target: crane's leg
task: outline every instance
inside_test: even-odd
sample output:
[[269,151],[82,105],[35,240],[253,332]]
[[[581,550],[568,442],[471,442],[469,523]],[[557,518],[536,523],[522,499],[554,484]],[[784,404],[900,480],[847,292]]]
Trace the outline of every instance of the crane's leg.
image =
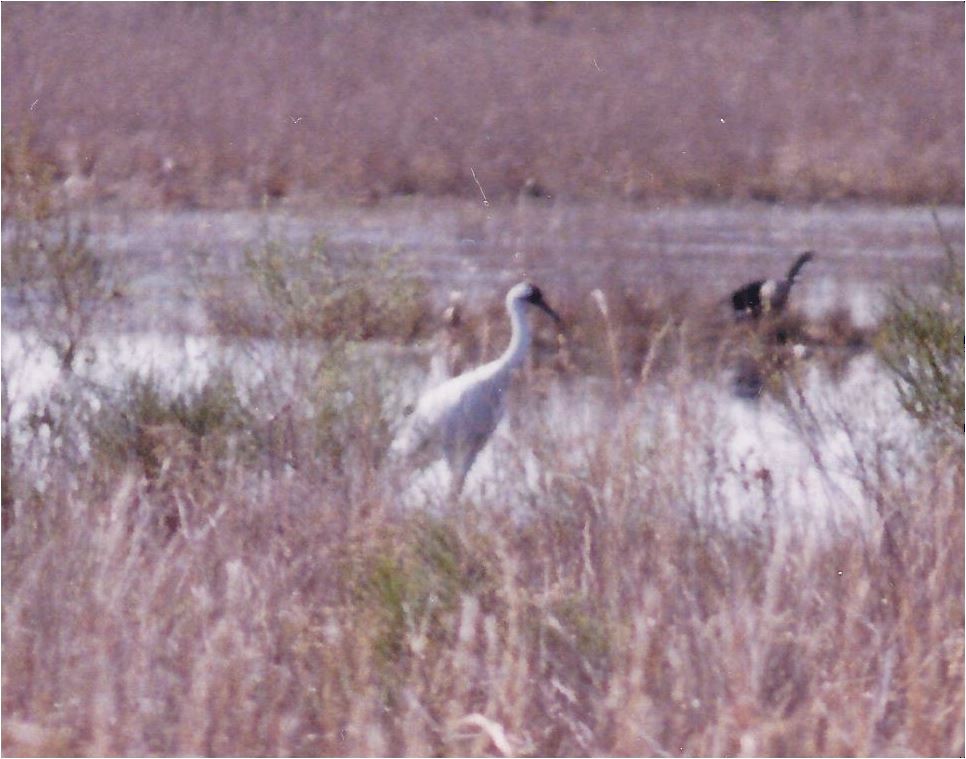
[[462,491],[463,486],[465,482],[465,474],[458,471],[454,471],[452,476],[449,496],[451,501],[456,501],[459,497]]
[[450,494],[452,498],[456,498],[461,494],[465,481],[482,446],[479,441],[474,441],[470,444],[462,447],[462,450],[455,451],[453,456],[448,461],[452,475],[452,482]]
[[451,477],[449,492],[449,499],[453,501],[457,500],[462,491],[468,469],[465,464],[465,456],[458,446],[448,452],[446,458]]

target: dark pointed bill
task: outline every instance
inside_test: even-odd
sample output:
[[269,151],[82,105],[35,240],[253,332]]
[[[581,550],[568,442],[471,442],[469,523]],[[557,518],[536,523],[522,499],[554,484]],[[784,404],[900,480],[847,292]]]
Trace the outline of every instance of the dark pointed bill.
[[562,325],[562,320],[556,312],[549,306],[544,299],[541,290],[534,286],[530,295],[527,299],[528,302],[538,307],[550,316],[558,325]]

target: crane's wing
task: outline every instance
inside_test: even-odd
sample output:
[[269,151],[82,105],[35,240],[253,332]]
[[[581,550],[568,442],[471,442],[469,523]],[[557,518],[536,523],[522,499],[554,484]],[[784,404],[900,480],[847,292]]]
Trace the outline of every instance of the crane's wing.
[[395,457],[408,459],[417,458],[435,458],[441,455],[446,426],[458,409],[464,384],[459,377],[433,388],[422,395],[411,414],[406,417],[394,439],[389,452]]
[[493,431],[502,413],[502,390],[501,383],[491,381],[485,366],[449,380],[425,393],[420,399],[411,415],[407,418],[396,436],[390,449],[392,455],[412,460],[420,466],[444,455],[451,461],[475,454]]

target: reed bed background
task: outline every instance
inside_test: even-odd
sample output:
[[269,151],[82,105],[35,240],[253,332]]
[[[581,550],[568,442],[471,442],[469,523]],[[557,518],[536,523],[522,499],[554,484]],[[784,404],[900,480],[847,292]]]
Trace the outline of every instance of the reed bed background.
[[78,197],[144,207],[235,207],[302,196],[370,202],[401,194],[478,196],[477,182],[493,200],[526,194],[557,199],[619,199],[639,202],[744,199],[803,201],[849,199],[926,203],[963,202],[963,11],[953,3],[924,3],[787,5],[482,3],[411,7],[389,4],[157,4],[123,5],[12,3],[3,9],[3,127],[46,155]]

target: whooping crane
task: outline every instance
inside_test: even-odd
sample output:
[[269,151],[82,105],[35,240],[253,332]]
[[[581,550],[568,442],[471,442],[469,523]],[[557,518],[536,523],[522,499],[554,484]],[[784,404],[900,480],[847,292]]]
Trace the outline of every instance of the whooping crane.
[[731,297],[733,308],[737,315],[742,316],[749,314],[754,318],[759,318],[762,314],[775,313],[780,313],[786,305],[792,285],[803,266],[815,256],[814,251],[806,251],[800,255],[788,272],[784,280],[759,280],[745,285],[734,292]]
[[458,495],[474,461],[501,419],[505,404],[505,395],[513,369],[521,364],[530,345],[530,331],[525,314],[528,304],[542,309],[559,324],[561,319],[545,301],[539,288],[525,281],[510,288],[505,301],[511,324],[511,340],[501,357],[446,381],[423,394],[412,413],[392,443],[391,454],[413,460],[418,464],[424,464],[444,456],[452,475],[452,494]]

